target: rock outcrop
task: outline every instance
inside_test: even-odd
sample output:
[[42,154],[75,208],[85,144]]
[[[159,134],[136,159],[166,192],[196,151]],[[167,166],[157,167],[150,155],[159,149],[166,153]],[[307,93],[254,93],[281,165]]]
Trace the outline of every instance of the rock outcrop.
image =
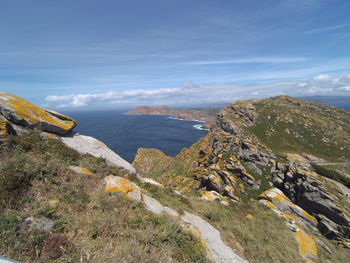
[[108,164],[115,167],[124,169],[131,173],[136,173],[134,167],[100,141],[92,137],[88,136],[80,135],[72,131],[77,124],[74,120],[69,117],[59,113],[36,106],[25,100],[13,95],[2,92],[0,92],[0,144],[8,141],[10,135],[16,135],[16,130],[20,134],[24,133],[31,129],[37,129],[41,131],[41,137],[48,139],[58,139],[71,148],[82,154],[89,154],[98,158],[100,157],[106,159]]
[[105,159],[109,165],[124,169],[131,173],[136,173],[134,168],[131,164],[126,161],[100,141],[92,137],[88,136],[81,135],[77,133],[73,133],[60,137],[61,141],[69,147],[73,149],[82,154],[89,154],[93,156],[98,158],[100,157]]
[[285,165],[281,164],[274,168],[273,172],[275,185],[284,191],[289,198],[295,203],[316,217],[318,221],[318,227],[323,234],[328,237],[337,241],[342,245],[346,247],[350,247],[350,225],[349,208],[350,203],[348,197],[342,192],[342,188],[338,186],[338,183],[325,178],[310,170],[311,164],[305,159],[294,160]]
[[260,196],[261,200],[259,201],[261,202],[271,209],[277,214],[282,217],[287,221],[287,225],[294,234],[299,246],[299,253],[306,262],[313,262],[317,257],[317,249],[316,242],[313,237],[306,233],[305,230],[313,227],[317,225],[317,220],[301,208],[292,203],[278,188],[274,188],[264,192]]
[[16,96],[6,93],[0,92],[0,114],[9,121],[29,128],[36,128],[48,132],[59,134],[65,134],[69,132],[76,126],[76,122],[72,119],[66,116],[59,113],[42,108],[32,104],[31,103]]
[[125,178],[117,176],[110,175],[106,177],[105,176],[104,181],[106,186],[105,187],[106,192],[111,193],[115,193],[127,199],[137,201],[141,201],[141,189],[134,183]]

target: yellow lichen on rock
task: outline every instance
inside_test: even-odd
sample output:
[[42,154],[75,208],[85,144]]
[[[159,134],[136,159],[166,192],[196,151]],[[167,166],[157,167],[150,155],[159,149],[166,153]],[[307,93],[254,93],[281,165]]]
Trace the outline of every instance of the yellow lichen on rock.
[[251,214],[247,214],[246,217],[248,219],[253,219],[255,217]]
[[37,106],[25,100],[13,95],[1,92],[0,93],[0,110],[3,116],[8,120],[17,124],[20,124],[30,128],[38,128],[44,131],[52,132],[53,133],[64,134],[72,130],[76,126],[76,122],[72,119],[62,114],[47,110]]
[[9,135],[14,134],[16,134],[15,133],[11,125],[7,120],[3,119],[1,119],[1,114],[0,116],[0,144],[3,143],[8,142],[9,140]]
[[299,228],[299,230],[300,231],[294,232],[296,238],[299,245],[299,253],[303,258],[306,262],[313,262],[312,260],[317,258],[317,248],[315,240],[303,230]]
[[133,200],[140,202],[141,200],[141,191],[139,187],[137,185],[125,178],[117,176],[110,175],[104,178],[104,180],[106,185],[105,187],[105,191],[109,193],[115,193],[122,197],[126,199]]
[[86,175],[96,175],[88,169],[83,167],[75,166],[69,166],[68,169],[73,172],[77,174]]
[[201,189],[200,193],[201,195],[201,199],[208,201],[213,201],[217,199],[222,199],[222,196],[218,193],[214,191],[208,191],[204,189]]
[[[288,197],[284,195],[284,193],[280,190],[276,188],[272,188],[264,192],[260,195],[259,196],[260,199],[265,199],[269,201],[279,210],[285,213],[297,215],[301,222],[306,222],[316,226],[317,222],[316,218],[301,208],[290,201]],[[271,205],[267,205],[271,208]]]
[[307,262],[313,262],[312,260],[317,258],[317,249],[315,240],[301,228],[310,225],[317,225],[317,220],[301,208],[292,203],[279,189],[273,188],[262,193],[259,197],[261,198],[260,202],[264,204],[272,210],[278,215],[282,217],[287,221],[287,225],[294,234],[299,246],[299,253],[303,259]]

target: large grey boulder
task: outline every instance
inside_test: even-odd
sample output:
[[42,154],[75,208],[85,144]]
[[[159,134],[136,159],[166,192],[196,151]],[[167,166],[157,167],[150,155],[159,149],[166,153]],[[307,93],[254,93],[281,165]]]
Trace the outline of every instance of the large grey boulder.
[[71,131],[76,125],[76,121],[62,114],[39,107],[25,100],[13,95],[2,92],[0,92],[0,114],[9,121],[16,124],[26,127],[31,128],[37,128],[43,131],[59,134],[65,134]]
[[61,141],[66,145],[71,148],[82,154],[89,154],[97,158],[104,158],[107,162],[110,165],[118,168],[122,168],[126,170],[131,173],[136,173],[135,168],[129,163],[109,148],[102,142],[92,137],[78,134],[73,132],[65,136],[61,136]]

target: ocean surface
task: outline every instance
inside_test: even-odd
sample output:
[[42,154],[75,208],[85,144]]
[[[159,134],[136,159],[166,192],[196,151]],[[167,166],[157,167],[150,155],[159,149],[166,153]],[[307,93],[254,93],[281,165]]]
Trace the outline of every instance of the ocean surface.
[[147,148],[155,148],[160,150],[170,156],[175,156],[184,148],[189,146],[196,142],[207,134],[207,131],[201,129],[201,122],[193,121],[187,121],[171,118],[167,116],[133,115],[123,115],[123,112],[109,111],[86,111],[82,112],[66,112],[67,115],[75,119],[79,123],[75,130],[81,134],[92,136],[102,141],[123,158],[129,162],[133,161],[138,148],[142,147]]

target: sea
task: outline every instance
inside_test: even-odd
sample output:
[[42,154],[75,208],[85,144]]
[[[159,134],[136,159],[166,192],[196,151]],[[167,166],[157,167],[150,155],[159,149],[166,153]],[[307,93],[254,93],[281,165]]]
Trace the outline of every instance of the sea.
[[67,115],[75,119],[78,123],[75,131],[81,134],[94,137],[103,142],[115,152],[129,162],[133,161],[138,148],[155,148],[160,150],[169,156],[176,156],[182,149],[190,146],[206,135],[208,131],[202,127],[203,122],[197,121],[191,121],[178,119],[167,116],[139,115],[126,115],[122,112],[110,111],[94,111],[66,112]]
[[[182,149],[190,146],[206,135],[208,131],[202,128],[203,122],[182,120],[166,116],[142,115],[126,115],[122,112],[108,110],[110,111],[96,111],[66,112],[67,115],[75,119],[79,123],[75,130],[81,134],[92,136],[100,140],[123,158],[129,162],[133,161],[138,148],[155,148],[160,150],[169,156],[176,156]],[[350,111],[350,102],[345,101],[338,102],[334,100],[322,103],[335,106]],[[312,99],[311,101],[321,102],[316,99]]]

